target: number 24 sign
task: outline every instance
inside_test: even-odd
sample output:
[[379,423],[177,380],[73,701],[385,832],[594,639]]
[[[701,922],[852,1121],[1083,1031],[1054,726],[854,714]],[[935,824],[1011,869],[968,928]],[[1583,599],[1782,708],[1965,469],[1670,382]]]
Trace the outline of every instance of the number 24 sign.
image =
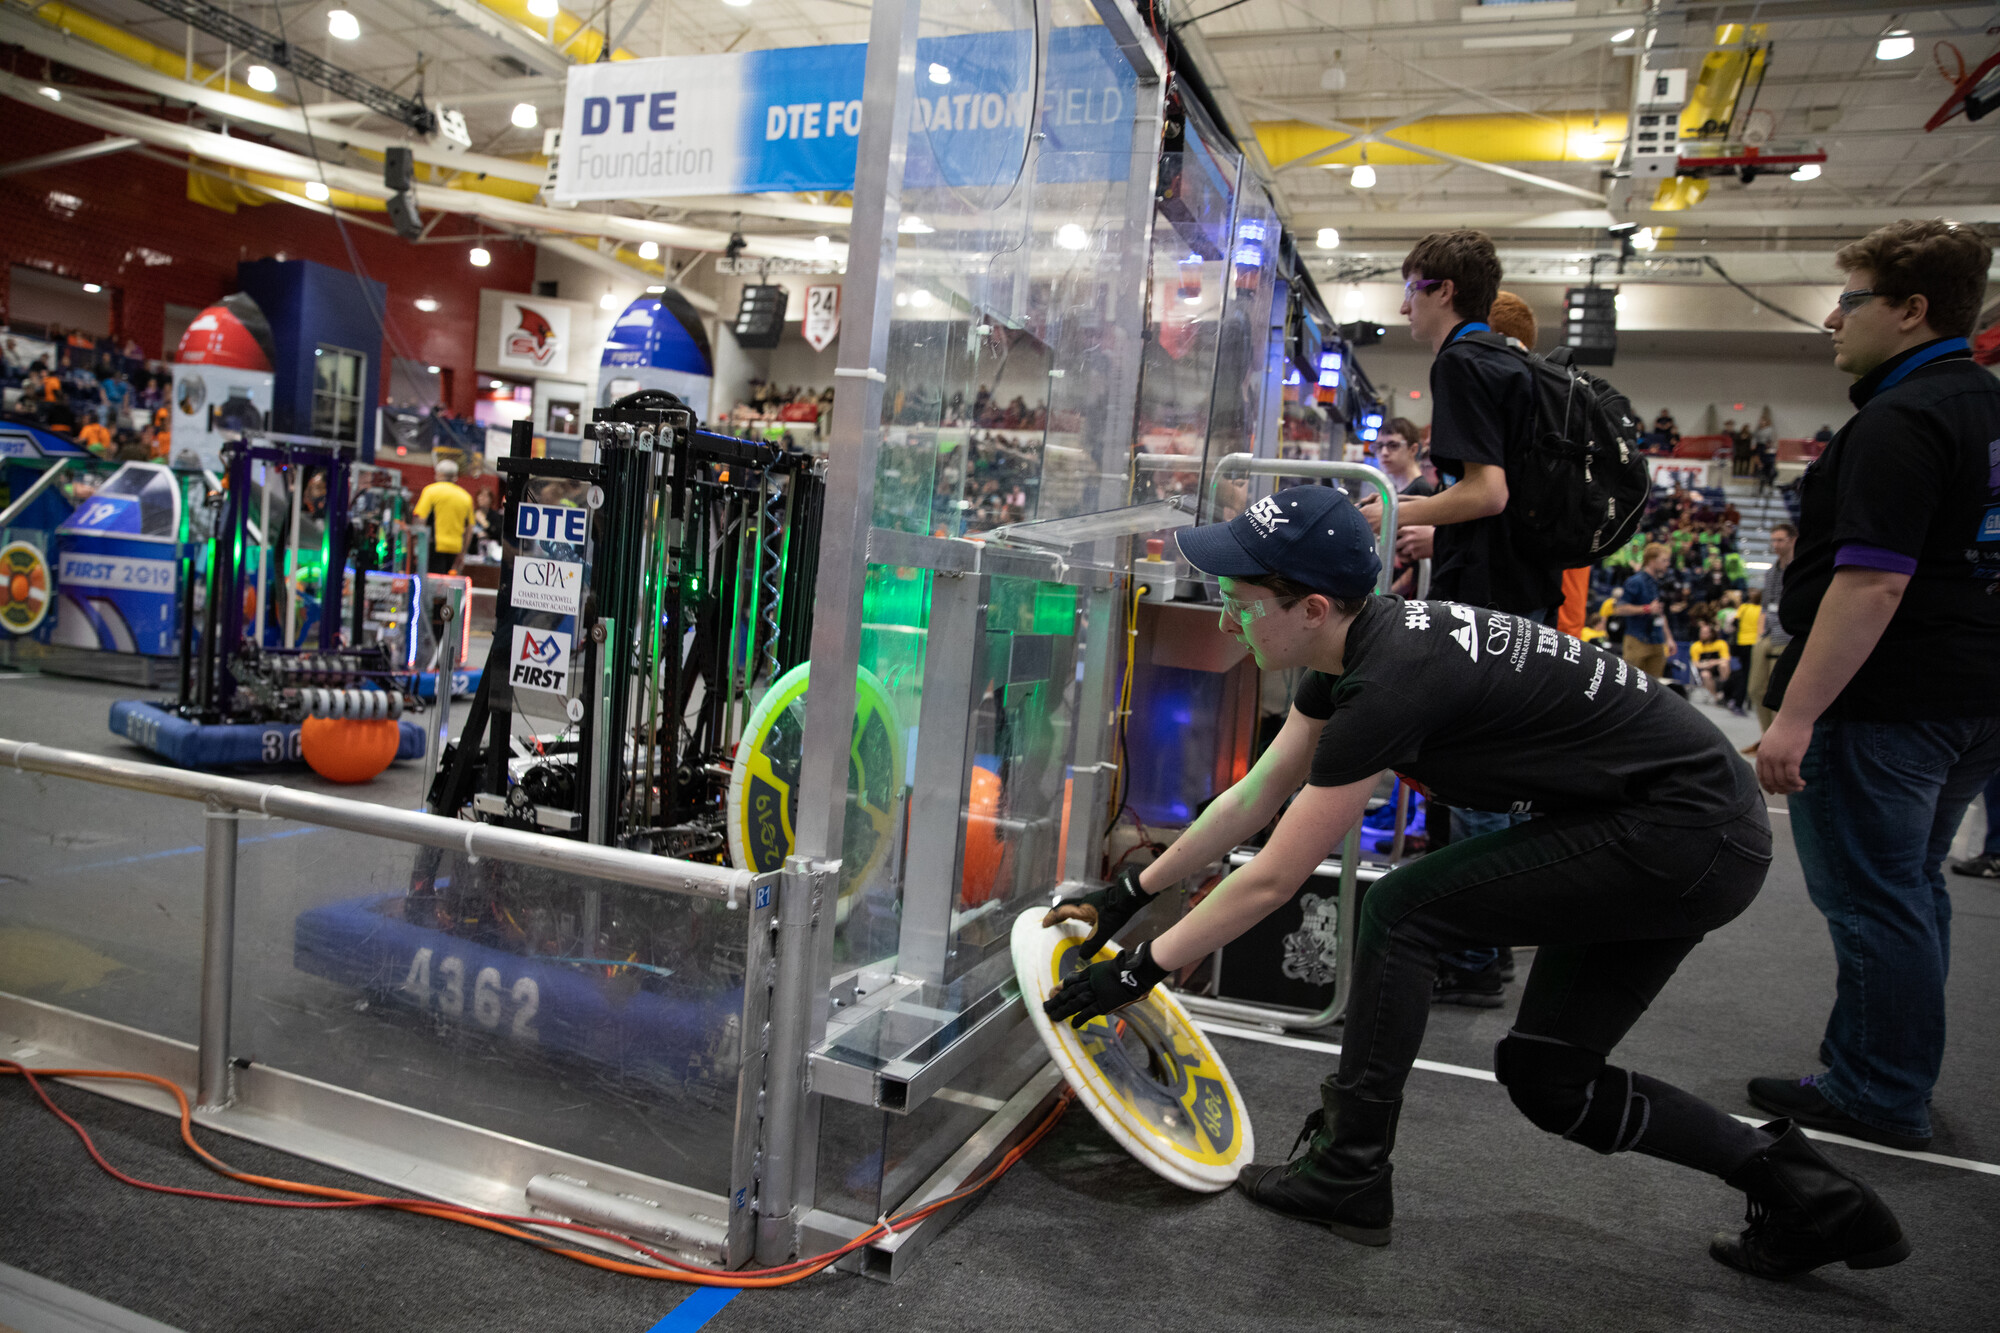
[[806,294],[806,305],[802,334],[815,351],[823,351],[838,334],[840,290],[839,285],[809,285]]

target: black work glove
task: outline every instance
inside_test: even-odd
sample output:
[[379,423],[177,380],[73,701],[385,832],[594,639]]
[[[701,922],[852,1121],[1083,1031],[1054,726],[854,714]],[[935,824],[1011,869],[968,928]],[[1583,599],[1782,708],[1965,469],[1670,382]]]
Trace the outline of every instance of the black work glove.
[[1119,870],[1106,887],[1079,898],[1056,903],[1043,918],[1042,927],[1050,927],[1067,920],[1082,920],[1093,927],[1093,933],[1080,947],[1083,959],[1093,959],[1117,932],[1153,898],[1139,886],[1139,869],[1128,866]]
[[1167,970],[1153,963],[1150,940],[1135,948],[1093,964],[1074,974],[1044,1004],[1045,1013],[1056,1022],[1068,1017],[1073,1028],[1082,1028],[1091,1018],[1110,1013],[1140,1000],[1168,975]]

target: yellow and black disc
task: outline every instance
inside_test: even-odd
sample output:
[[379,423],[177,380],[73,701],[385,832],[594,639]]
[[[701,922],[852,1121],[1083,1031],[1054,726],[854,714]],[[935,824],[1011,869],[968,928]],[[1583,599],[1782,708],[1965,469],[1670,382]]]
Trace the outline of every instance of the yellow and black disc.
[[36,629],[45,618],[53,601],[53,585],[47,560],[41,549],[26,541],[17,541],[0,548],[0,628],[16,635],[25,635]]
[[[736,754],[727,797],[727,829],[730,858],[736,867],[762,874],[780,870],[795,845],[799,769],[802,760],[809,663],[802,663],[776,680],[748,717]],[[885,859],[891,842],[893,804],[901,782],[898,771],[900,729],[893,704],[881,682],[867,668],[857,668],[854,728],[850,742],[847,805],[837,919],[845,919],[850,896]]]
[[1210,1193],[1227,1188],[1254,1157],[1254,1136],[1241,1096],[1214,1048],[1164,985],[1111,1015],[1092,1018],[1079,1029],[1046,1017],[1042,1003],[1085,963],[1079,947],[1091,929],[1079,920],[1042,928],[1046,905],[1030,907],[1015,920],[1011,939],[1012,955],[1025,1006],[1048,1051],[1081,1101],[1105,1130],[1153,1171],[1186,1188]]

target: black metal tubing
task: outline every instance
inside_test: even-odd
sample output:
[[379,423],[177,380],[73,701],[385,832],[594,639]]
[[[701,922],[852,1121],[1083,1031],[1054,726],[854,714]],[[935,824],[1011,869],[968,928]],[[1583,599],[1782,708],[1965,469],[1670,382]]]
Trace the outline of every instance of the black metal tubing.
[[421,102],[381,88],[204,0],[141,0],[149,6],[307,80],[428,136],[436,127],[436,115]]

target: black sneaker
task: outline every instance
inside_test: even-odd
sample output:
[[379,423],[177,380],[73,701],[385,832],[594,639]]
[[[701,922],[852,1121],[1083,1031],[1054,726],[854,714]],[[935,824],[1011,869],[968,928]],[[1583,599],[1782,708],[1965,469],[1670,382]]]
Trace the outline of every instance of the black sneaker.
[[1953,862],[1950,867],[1952,873],[1963,876],[1992,879],[2000,879],[2000,856],[1983,855]]
[[1794,1079],[1767,1077],[1752,1079],[1748,1085],[1748,1096],[1752,1104],[1775,1115],[1789,1118],[1804,1126],[1906,1151],[1924,1151],[1930,1146],[1932,1136],[1907,1134],[1877,1128],[1854,1119],[1831,1105],[1817,1087],[1818,1074]]
[[1432,1003],[1444,1003],[1483,1008],[1496,1008],[1504,1004],[1504,983],[1500,965],[1497,960],[1477,969],[1460,969],[1440,961],[1433,988]]

